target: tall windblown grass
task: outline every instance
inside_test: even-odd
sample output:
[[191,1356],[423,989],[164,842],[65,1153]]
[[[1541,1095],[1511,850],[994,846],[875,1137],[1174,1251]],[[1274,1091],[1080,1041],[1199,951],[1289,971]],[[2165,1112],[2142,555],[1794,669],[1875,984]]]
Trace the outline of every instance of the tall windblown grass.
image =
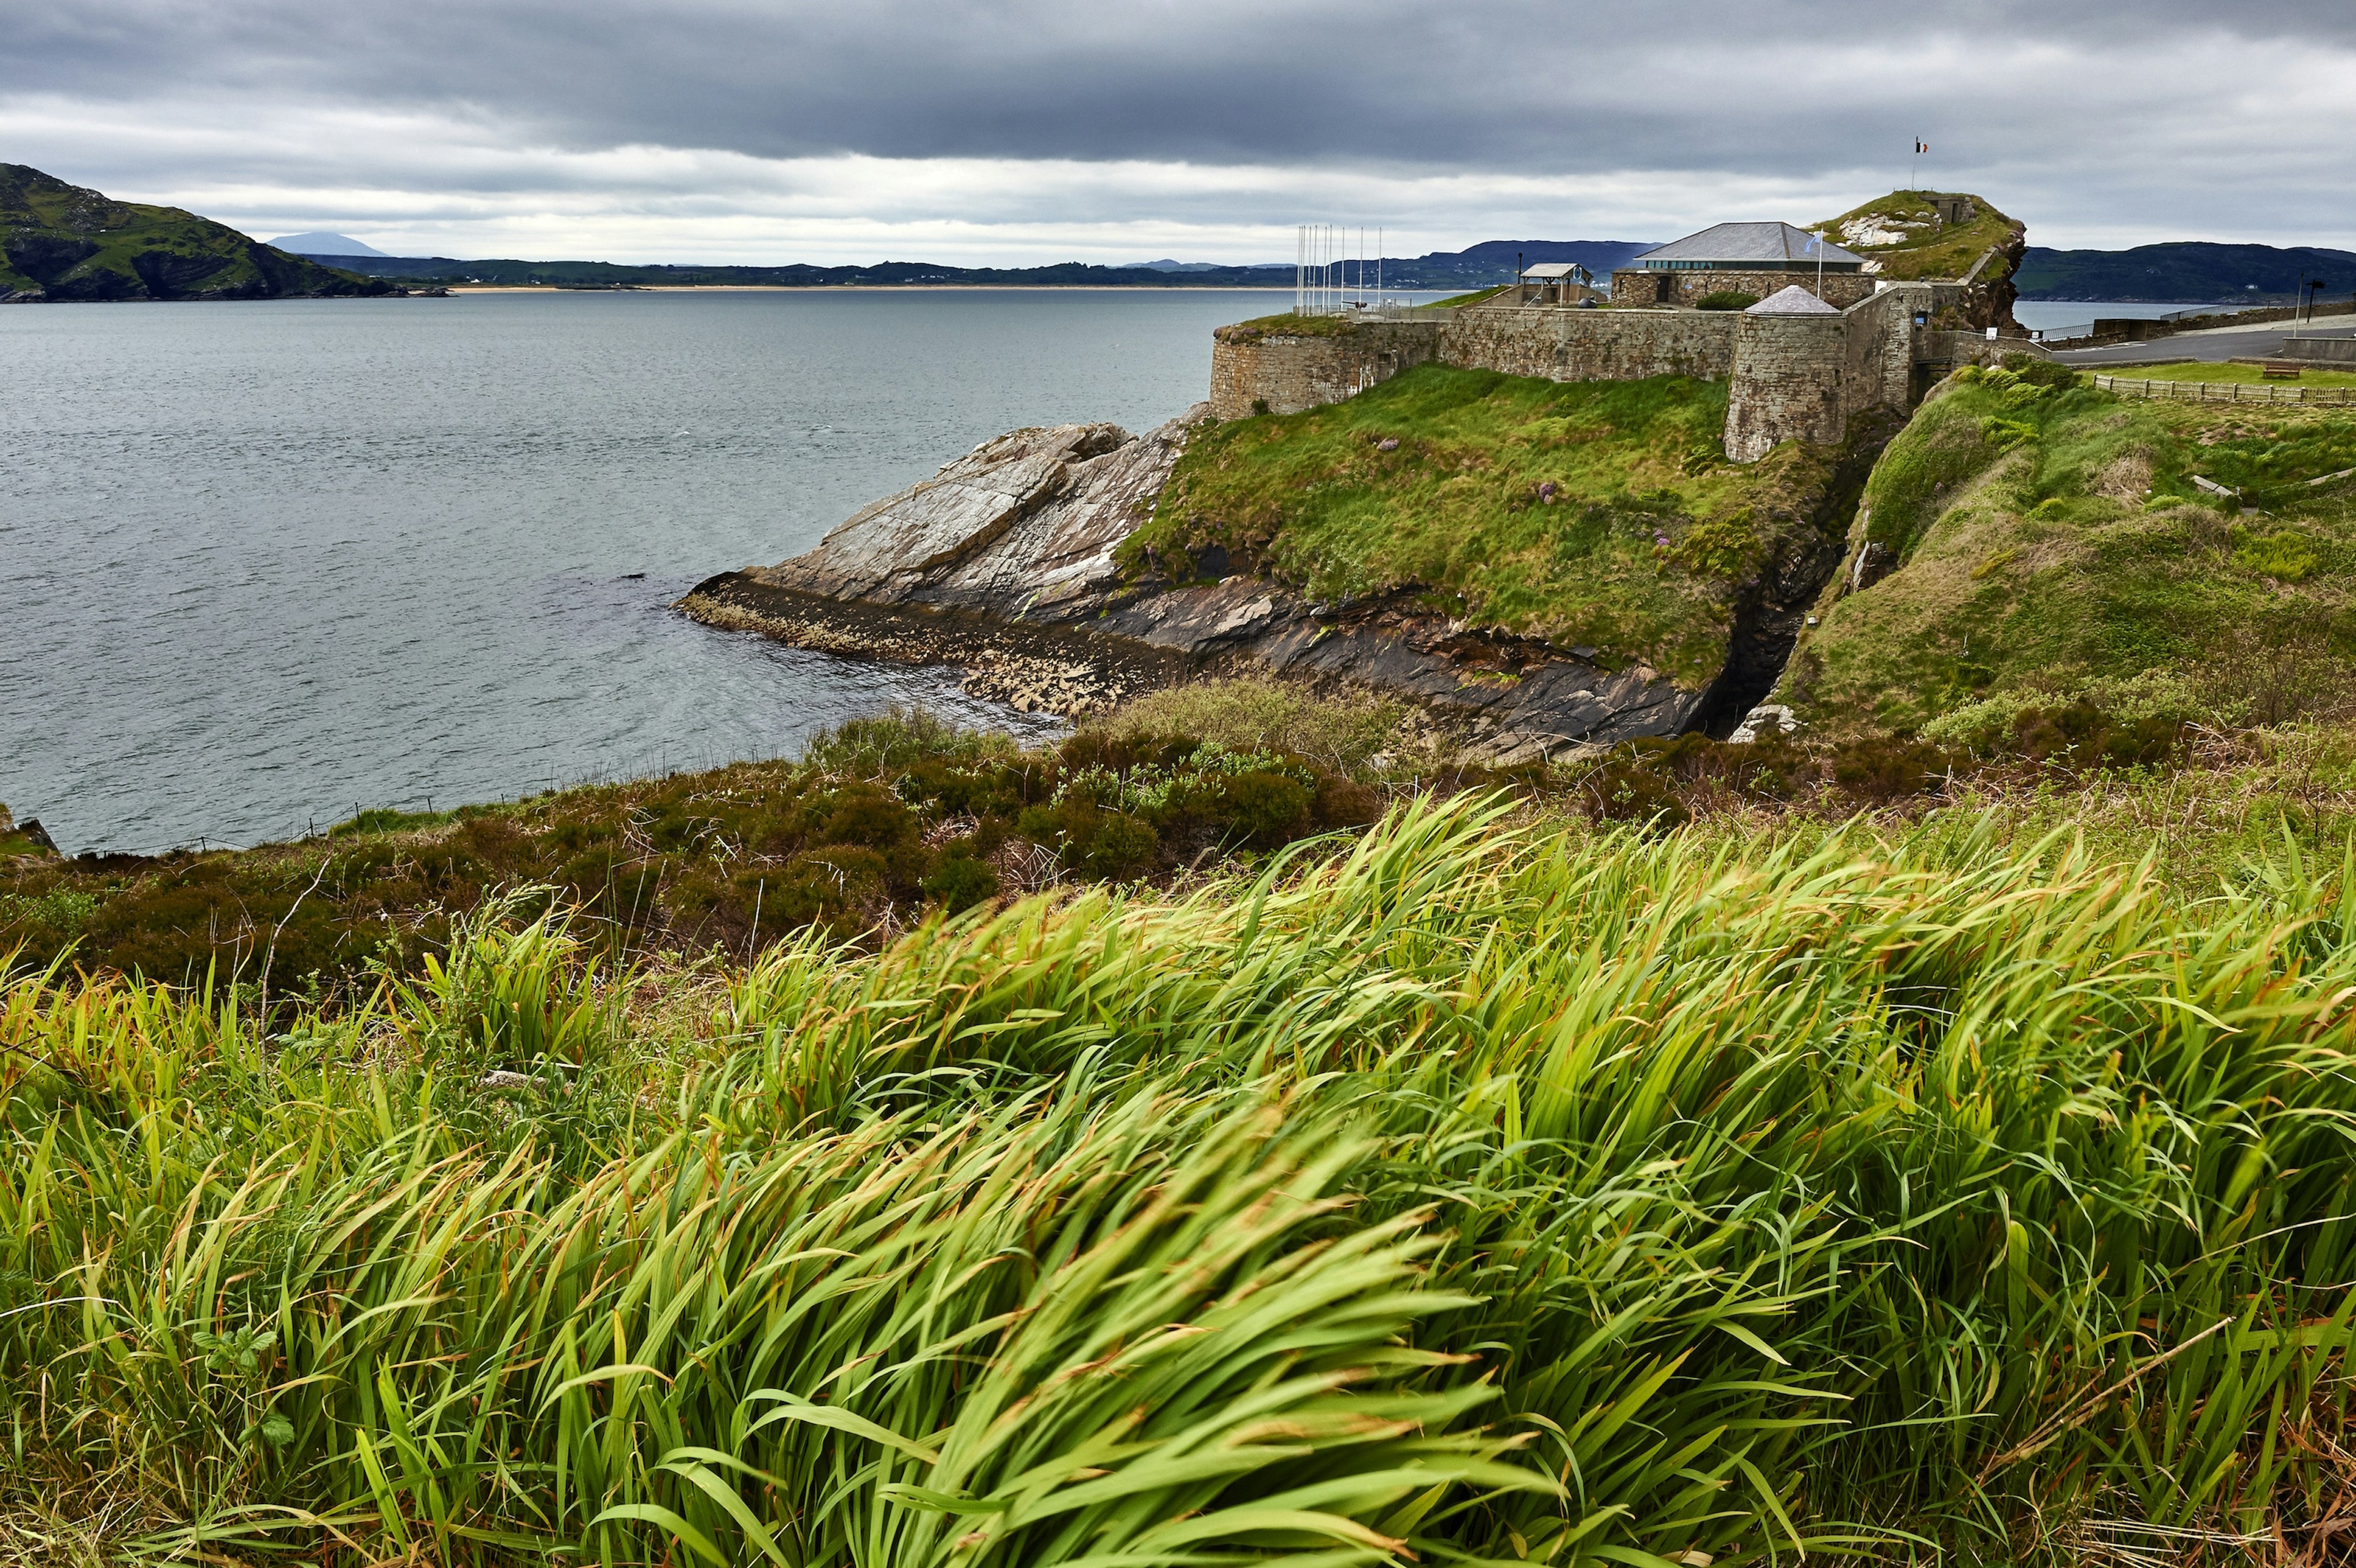
[[352,1014],[259,1038],[236,997],[33,975],[0,991],[0,1419],[21,1488],[0,1532],[88,1495],[142,1499],[139,1549],[248,1560],[278,1548],[432,1559],[891,1565],[1468,1562],[1718,1565],[1830,1550],[1925,1560],[2331,1559],[2356,1517],[2346,1438],[2351,1296],[2351,869],[2279,860],[2201,903],[2069,848],[1856,834],[1810,845],[1515,837],[1478,800],[1402,807],[1354,848],[1173,901],[1100,895],[934,923],[873,956],[806,944],[776,950],[715,992],[708,1028],[652,1029],[560,925],[480,923],[435,971]]

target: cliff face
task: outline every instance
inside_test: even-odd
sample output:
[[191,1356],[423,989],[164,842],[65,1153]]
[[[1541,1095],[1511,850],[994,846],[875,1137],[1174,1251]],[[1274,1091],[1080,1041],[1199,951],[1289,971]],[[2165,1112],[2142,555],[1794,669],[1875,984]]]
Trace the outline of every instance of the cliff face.
[[77,187],[26,165],[0,165],[0,303],[283,298],[388,295],[405,292],[381,280],[359,278],[282,252],[216,222],[177,209],[113,200],[95,190]]
[[[1837,558],[1857,473],[1826,457],[1796,465],[1786,503],[1807,513],[1776,528],[1755,581],[1730,603],[1691,608],[1714,626],[1707,667],[1675,677],[1640,655],[1551,640],[1548,635],[1433,610],[1433,592],[1407,584],[1320,599],[1211,540],[1154,553],[1148,526],[1205,419],[1202,408],[1141,436],[1102,423],[1019,431],[980,446],[928,479],[862,509],[808,552],[778,564],[723,573],[701,583],[680,606],[696,620],[840,653],[965,667],[968,689],[1030,709],[1078,714],[1192,676],[1258,668],[1332,688],[1375,688],[1416,701],[1456,726],[1490,756],[1517,762],[1587,744],[1679,732],[1698,723],[1730,729],[1774,678],[1804,607]],[[1594,517],[1566,508],[1567,527],[1592,528]],[[1655,527],[1679,527],[1646,513],[1646,551]]]
[[2018,276],[2026,253],[2025,225],[2014,222],[2008,238],[1999,243],[1967,283],[1958,307],[1964,328],[1983,329],[1993,325],[2008,337],[2027,335],[2012,310],[2019,298]]

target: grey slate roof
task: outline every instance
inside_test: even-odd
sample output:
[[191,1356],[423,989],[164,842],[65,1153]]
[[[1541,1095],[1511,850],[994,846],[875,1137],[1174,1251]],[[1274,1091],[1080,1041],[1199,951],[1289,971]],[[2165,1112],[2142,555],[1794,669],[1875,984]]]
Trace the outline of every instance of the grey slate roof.
[[1839,315],[1840,311],[1796,283],[1746,308],[1745,314],[1785,315]]
[[1815,262],[1820,253],[1826,263],[1862,263],[1865,258],[1784,222],[1725,222],[1645,252],[1626,263],[1634,268],[1655,261],[1698,261],[1736,262]]

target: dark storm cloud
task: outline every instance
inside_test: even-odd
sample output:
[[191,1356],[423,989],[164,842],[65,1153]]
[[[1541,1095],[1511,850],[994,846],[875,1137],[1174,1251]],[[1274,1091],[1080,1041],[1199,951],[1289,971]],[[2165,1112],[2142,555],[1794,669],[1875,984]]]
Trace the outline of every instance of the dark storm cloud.
[[1804,168],[1856,157],[1858,145],[1916,134],[1964,135],[1985,159],[2027,154],[2074,122],[2093,134],[2101,120],[2072,112],[2071,76],[2091,111],[2158,55],[2201,39],[2339,48],[2356,41],[2356,6],[2311,0],[2225,9],[2178,0],[2103,6],[2017,0],[1898,6],[1836,0],[1590,11],[1522,0],[1442,9],[1427,4],[1023,3],[963,7],[892,0],[793,5],[579,5],[543,0],[434,0],[399,6],[104,1],[23,12],[0,59],[0,89],[119,102],[210,87],[219,98],[308,96],[385,108],[494,115],[564,147],[642,144],[725,149],[769,158],[851,152],[894,157],[1126,158],[1231,163],[1375,161],[1499,168],[1554,158],[1631,167]]

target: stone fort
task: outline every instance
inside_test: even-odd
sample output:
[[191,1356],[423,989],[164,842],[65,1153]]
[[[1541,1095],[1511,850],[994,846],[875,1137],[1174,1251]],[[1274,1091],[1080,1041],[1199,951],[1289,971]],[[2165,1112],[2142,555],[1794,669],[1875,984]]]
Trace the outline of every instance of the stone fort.
[[[1854,416],[1882,407],[1908,412],[1953,368],[2020,351],[2043,358],[2046,351],[2026,339],[1930,325],[1963,303],[1986,256],[1961,280],[1892,282],[1870,276],[1861,258],[1784,223],[1724,224],[1646,253],[1614,273],[1610,307],[1552,292],[1533,303],[1526,287],[1457,307],[1366,309],[1323,316],[1277,318],[1221,328],[1215,334],[1209,412],[1219,420],[1293,411],[1344,400],[1422,362],[1566,381],[1637,379],[1667,373],[1730,383],[1724,447],[1730,461],[1754,462],[1783,440],[1838,444]],[[1743,309],[1697,309],[1699,299],[1727,293],[1749,294],[1757,302]]]

